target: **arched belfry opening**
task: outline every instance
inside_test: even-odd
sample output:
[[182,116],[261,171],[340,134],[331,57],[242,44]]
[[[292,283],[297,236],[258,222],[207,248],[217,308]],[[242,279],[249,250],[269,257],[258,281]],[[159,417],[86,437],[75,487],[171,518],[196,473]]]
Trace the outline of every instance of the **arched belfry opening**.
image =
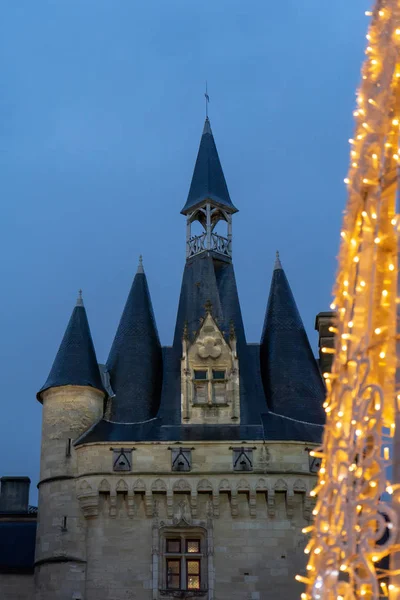
[[212,251],[227,257],[231,258],[232,254],[232,213],[215,205],[211,199],[207,199],[206,203],[187,214],[187,224],[186,257],[190,258],[204,251]]

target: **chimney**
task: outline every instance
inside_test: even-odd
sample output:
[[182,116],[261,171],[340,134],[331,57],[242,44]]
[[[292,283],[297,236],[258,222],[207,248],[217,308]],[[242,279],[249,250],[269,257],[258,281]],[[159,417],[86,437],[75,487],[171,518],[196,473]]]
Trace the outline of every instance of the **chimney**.
[[321,373],[327,372],[331,372],[334,353],[325,352],[325,349],[335,349],[335,330],[336,314],[333,310],[327,312],[320,312],[316,317],[315,326],[315,330],[318,331],[319,337],[319,365]]
[[1,485],[0,494],[0,512],[5,513],[28,513],[29,495],[29,490],[31,481],[29,477],[2,477],[0,480]]

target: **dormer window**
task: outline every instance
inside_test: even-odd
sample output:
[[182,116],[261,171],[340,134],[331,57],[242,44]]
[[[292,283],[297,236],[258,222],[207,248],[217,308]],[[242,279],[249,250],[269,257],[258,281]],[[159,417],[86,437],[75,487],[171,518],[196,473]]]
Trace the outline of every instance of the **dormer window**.
[[195,369],[193,373],[194,395],[194,403],[211,405],[216,404],[227,404],[226,389],[226,371],[209,368],[206,370],[199,370]]
[[202,322],[199,330],[191,342],[186,326],[183,342],[183,353],[181,367],[181,393],[182,424],[212,424],[233,423],[238,424],[240,421],[239,368],[236,347],[236,339],[233,324],[231,327],[228,341],[211,314],[211,304],[205,304],[206,316]]

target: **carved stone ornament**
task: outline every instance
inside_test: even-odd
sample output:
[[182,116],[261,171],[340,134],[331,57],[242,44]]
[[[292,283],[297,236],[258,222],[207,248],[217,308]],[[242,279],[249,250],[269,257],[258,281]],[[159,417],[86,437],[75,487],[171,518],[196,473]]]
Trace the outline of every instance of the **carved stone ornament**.
[[202,341],[198,343],[198,353],[200,357],[205,359],[210,357],[215,359],[219,357],[222,351],[221,346],[218,340],[210,336],[206,336]]
[[132,463],[132,449],[126,449],[123,448],[119,449],[113,449],[113,471],[131,471]]
[[161,596],[166,596],[170,598],[179,598],[183,599],[197,597],[202,597],[207,596],[208,590],[159,590]]
[[207,589],[201,590],[166,590],[160,589],[159,591],[161,596],[166,596],[170,598],[179,598],[183,599],[197,597],[203,597],[207,595],[208,591]]
[[179,526],[188,526],[192,525],[192,517],[189,504],[186,498],[180,501],[175,507],[173,521],[174,525]]

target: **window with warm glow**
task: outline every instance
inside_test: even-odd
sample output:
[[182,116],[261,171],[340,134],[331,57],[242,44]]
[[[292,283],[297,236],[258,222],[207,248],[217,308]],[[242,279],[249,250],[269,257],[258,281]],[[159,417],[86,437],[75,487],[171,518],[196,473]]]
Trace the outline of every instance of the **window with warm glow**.
[[183,532],[178,535],[170,536],[166,536],[164,546],[165,550],[163,559],[165,567],[165,586],[166,590],[201,590],[203,581],[206,577],[206,563],[203,561],[205,540],[203,536],[195,537],[193,533],[187,534]]

